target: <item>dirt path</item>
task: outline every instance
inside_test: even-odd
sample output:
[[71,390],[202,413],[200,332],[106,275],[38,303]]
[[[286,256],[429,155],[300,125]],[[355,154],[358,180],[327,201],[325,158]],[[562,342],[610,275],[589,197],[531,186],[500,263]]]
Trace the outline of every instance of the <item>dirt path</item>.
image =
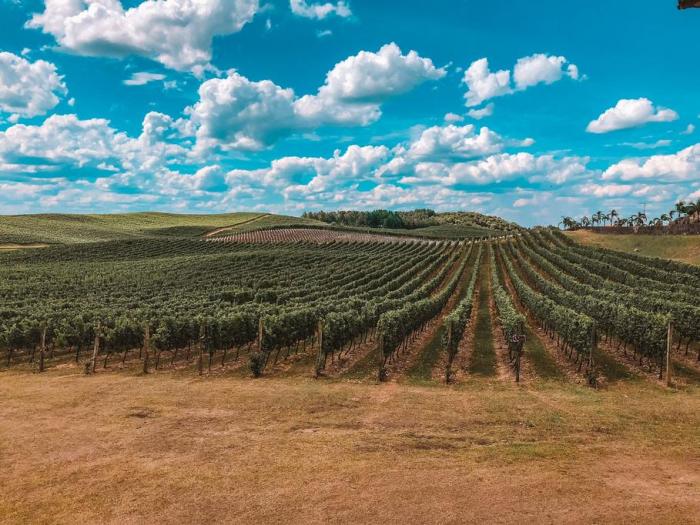
[[239,227],[253,222],[270,215],[269,213],[265,213],[239,223],[234,225],[219,228],[205,234],[204,235],[205,238],[210,238],[215,236],[222,232],[231,230]]
[[467,371],[470,375],[485,376],[496,376],[498,371],[493,336],[493,321],[491,317],[490,307],[491,295],[490,291],[489,274],[490,263],[487,256],[484,256],[479,277],[479,300],[477,308],[477,316],[474,330],[473,347],[467,367]]

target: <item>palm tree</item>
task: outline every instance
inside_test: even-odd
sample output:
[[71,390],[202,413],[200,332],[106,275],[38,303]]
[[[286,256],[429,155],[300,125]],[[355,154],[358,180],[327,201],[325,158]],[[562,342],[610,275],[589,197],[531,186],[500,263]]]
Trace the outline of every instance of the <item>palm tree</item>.
[[634,219],[635,224],[639,226],[643,226],[646,223],[647,219],[647,215],[643,212],[638,212]]
[[660,221],[661,219],[662,223],[669,222],[670,224],[671,219],[672,218],[668,216],[670,215],[663,213],[660,217]]
[[612,226],[615,218],[619,219],[619,213],[617,212],[618,211],[614,209],[612,210],[611,210],[608,216],[610,221]]
[[679,219],[683,217],[683,215],[685,212],[686,206],[685,202],[682,200],[675,204],[675,208],[676,214],[677,214]]
[[590,227],[591,223],[591,221],[588,216],[583,216],[583,217],[581,220],[581,225],[585,228],[586,228]]
[[699,199],[697,203],[690,203],[685,206],[685,211],[688,216],[690,223],[690,219],[696,217],[694,216],[700,212],[700,201]]

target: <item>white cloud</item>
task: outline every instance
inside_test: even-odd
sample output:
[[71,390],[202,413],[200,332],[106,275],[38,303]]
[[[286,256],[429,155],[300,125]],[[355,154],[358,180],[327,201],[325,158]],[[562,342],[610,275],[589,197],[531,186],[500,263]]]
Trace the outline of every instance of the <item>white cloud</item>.
[[75,115],[52,115],[39,126],[17,124],[0,133],[0,159],[5,162],[12,162],[44,165],[49,168],[61,165],[70,165],[81,167],[114,157],[115,144],[126,139],[125,135],[119,135],[109,126],[109,122],[104,119],[79,120]]
[[451,112],[444,115],[444,121],[448,123],[453,123],[462,122],[465,118],[461,115],[456,114]]
[[291,10],[295,15],[307,18],[316,19],[320,20],[332,15],[344,18],[352,16],[352,12],[348,3],[342,0],[335,3],[325,2],[327,3],[310,3],[305,0],[290,0],[290,6]]
[[203,146],[213,142],[229,149],[260,150],[298,127],[293,104],[295,96],[292,89],[284,89],[268,80],[253,82],[233,71],[229,71],[227,77],[211,79],[201,84],[199,88],[199,101],[187,110],[193,124],[198,128],[197,133],[198,143]]
[[438,80],[446,75],[444,68],[436,68],[430,59],[421,57],[412,49],[405,56],[394,42],[383,46],[377,53],[363,51],[338,63],[327,75],[325,84],[319,90],[318,96],[344,102],[379,103],[391,97],[408,92],[428,80]]
[[482,108],[478,109],[473,109],[469,110],[467,114],[472,118],[476,120],[480,120],[484,118],[492,116],[494,112],[495,104],[491,103]]
[[292,89],[285,89],[268,80],[253,82],[232,70],[223,78],[210,79],[199,87],[200,100],[186,111],[198,128],[197,137],[201,147],[221,146],[226,149],[259,150],[292,133],[329,125],[348,126],[365,126],[381,118],[381,103],[392,97],[409,91],[427,80],[443,78],[445,69],[436,68],[430,59],[421,58],[414,50],[404,55],[396,44],[391,43],[382,47],[377,53],[364,51],[337,64],[327,75],[325,84],[314,94],[297,98]]
[[102,119],[81,120],[75,115],[52,115],[39,125],[17,124],[0,133],[0,172],[13,171],[12,165],[30,166],[33,173],[54,171],[64,168],[94,168],[105,171],[126,172],[146,172],[158,169],[174,159],[183,164],[187,162],[187,148],[169,141],[181,138],[182,134],[178,127],[181,123],[166,115],[151,112],[144,118],[141,136],[133,138],[112,128],[108,120]]
[[511,74],[509,70],[501,70],[494,73],[490,71],[488,59],[483,58],[472,63],[465,73],[463,80],[468,87],[468,91],[465,96],[467,100],[467,107],[473,107],[479,105],[486,100],[496,97],[513,93],[511,86]]
[[53,36],[61,48],[75,54],[90,56],[124,57],[131,55],[139,55],[159,62],[171,69],[200,73],[210,64],[212,39],[216,36],[236,33],[253,18],[259,8],[259,0],[146,0],[134,7],[125,10],[119,0],[45,0],[45,11],[34,15],[26,25],[31,28],[37,28]]
[[145,72],[134,72],[130,78],[123,81],[124,84],[130,86],[139,86],[144,85],[150,82],[159,81],[163,80],[166,78],[164,74],[160,74]]
[[45,114],[59,103],[61,97],[68,93],[62,77],[58,75],[55,64],[40,60],[32,62],[8,52],[0,52],[0,111],[11,114],[10,120],[15,121],[21,117],[32,117]]
[[501,136],[486,127],[482,127],[477,134],[474,125],[456,126],[451,124],[443,127],[439,126],[428,128],[422,132],[419,138],[411,143],[405,154],[406,158],[415,159],[470,158],[481,157],[501,151],[505,145]]
[[625,142],[620,144],[620,146],[626,146],[641,150],[656,149],[669,146],[672,144],[672,141],[667,139],[661,139],[653,143],[637,142]]
[[671,155],[657,155],[642,159],[625,159],[609,167],[603,174],[603,179],[620,179],[626,181],[638,179],[653,179],[657,181],[678,181],[697,180],[700,170],[700,144],[696,144]]
[[[525,90],[540,83],[551,84],[560,80],[565,76],[579,81],[580,74],[577,66],[568,62],[564,56],[550,56],[543,54],[537,54],[518,59],[513,71],[508,70],[490,71],[488,58],[483,58],[473,62],[464,74],[463,81],[469,89],[465,95],[467,107],[475,107],[487,100]],[[511,84],[511,76],[514,82]]]
[[567,63],[567,59],[562,56],[549,56],[542,54],[536,54],[531,56],[520,58],[516,63],[513,74],[516,90],[523,90],[541,83],[551,84],[560,80],[565,74],[574,80],[578,80],[579,74],[577,66],[570,63],[565,71],[564,67]]
[[328,37],[333,35],[333,34],[332,30],[325,29],[327,30],[321,30],[317,31],[316,36],[319,38],[323,38]]
[[557,184],[562,184],[577,176],[584,174],[587,170],[588,158],[566,157],[558,159],[551,155],[536,156],[525,152],[516,153],[498,153],[478,160],[466,162],[459,162],[451,164],[442,162],[423,162],[416,165],[414,175],[405,177],[400,182],[408,184],[439,184],[447,186],[500,184],[505,181],[523,178],[532,181],[544,180]]
[[623,99],[618,102],[615,107],[610,108],[603,113],[595,120],[590,122],[587,127],[587,131],[591,133],[601,134],[624,129],[638,127],[651,122],[669,122],[679,119],[678,113],[670,109],[655,107],[653,103],[647,98],[640,98],[638,99]]
[[580,194],[594,196],[600,198],[617,197],[629,194],[633,191],[633,186],[629,185],[614,184],[604,184],[586,183],[579,188]]
[[683,135],[690,135],[694,133],[696,128],[695,125],[691,124],[688,124],[687,128],[682,132],[680,133]]

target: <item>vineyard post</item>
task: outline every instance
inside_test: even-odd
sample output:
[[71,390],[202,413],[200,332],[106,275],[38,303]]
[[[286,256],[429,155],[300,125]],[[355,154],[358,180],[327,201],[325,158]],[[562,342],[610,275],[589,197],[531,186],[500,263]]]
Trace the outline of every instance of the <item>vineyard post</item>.
[[150,341],[150,325],[146,324],[145,328],[144,337],[144,343],[143,347],[144,351],[143,371],[144,375],[149,373],[149,363]]
[[317,329],[318,353],[316,363],[315,374],[315,378],[317,378],[321,375],[321,371],[323,367],[323,361],[324,363],[323,354],[323,323],[319,319]]
[[385,380],[384,359],[384,351],[383,338],[381,338],[379,342],[378,348],[379,366],[378,378],[381,383]]
[[258,332],[258,339],[257,343],[259,353],[260,351],[261,353],[263,349],[262,347],[263,343],[264,329],[264,325],[262,317],[259,319]]
[[594,360],[593,355],[597,342],[596,329],[594,325],[592,332],[592,334],[591,339],[592,339],[589,356],[589,370],[592,370],[594,365]]
[[89,373],[95,373],[97,355],[99,354],[101,324],[98,320],[96,327],[94,344],[92,357],[89,366]]
[[672,385],[672,366],[671,353],[673,337],[673,321],[669,321],[668,326],[667,344],[666,353],[666,385],[671,388]]
[[199,375],[203,375],[203,355],[206,336],[205,335],[205,326],[203,321],[200,326],[200,333],[199,331],[200,336],[198,358],[198,371]]
[[39,365],[39,373],[44,371],[45,360],[46,342],[47,326],[44,322],[41,337],[40,358]]
[[453,326],[451,322],[448,322],[447,345],[448,359],[446,369],[446,383],[450,383],[451,370],[452,358],[452,330]]

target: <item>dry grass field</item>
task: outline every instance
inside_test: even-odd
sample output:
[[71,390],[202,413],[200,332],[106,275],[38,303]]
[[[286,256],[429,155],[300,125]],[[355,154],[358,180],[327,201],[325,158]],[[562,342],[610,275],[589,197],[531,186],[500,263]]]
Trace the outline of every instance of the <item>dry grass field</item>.
[[586,245],[610,249],[628,253],[637,253],[644,256],[664,258],[676,260],[690,264],[700,265],[700,236],[668,235],[601,234],[585,230],[580,230],[565,233],[576,242]]
[[64,365],[41,375],[11,370],[0,374],[0,521],[4,523],[381,523],[698,523],[700,519],[700,401],[697,386],[673,391],[640,379],[621,382],[599,391],[563,381],[534,381],[523,387],[494,378],[471,378],[454,387],[412,385],[409,380],[379,384],[299,377],[253,379],[223,375],[200,379],[177,369],[144,376],[128,370],[83,376],[77,368]]

